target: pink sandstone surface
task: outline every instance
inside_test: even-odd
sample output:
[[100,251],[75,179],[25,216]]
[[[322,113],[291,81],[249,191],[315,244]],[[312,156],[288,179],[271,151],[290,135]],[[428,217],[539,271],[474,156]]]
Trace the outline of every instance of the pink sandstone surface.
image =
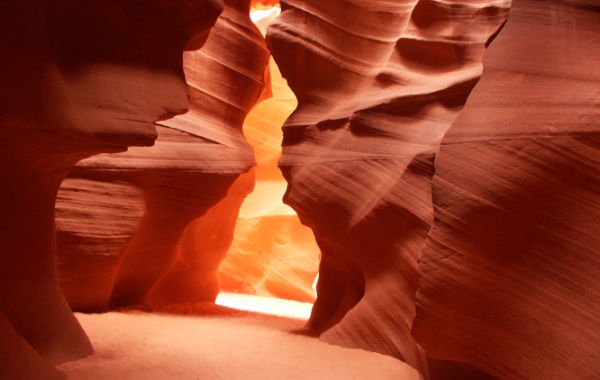
[[219,289],[215,272],[230,245],[240,203],[253,188],[253,177],[247,175],[237,178],[255,164],[252,148],[242,134],[242,125],[246,115],[263,93],[265,68],[269,56],[262,36],[249,17],[250,1],[227,0],[224,9],[201,49],[184,53],[184,66],[190,101],[190,110],[185,114],[157,124],[158,137],[153,148],[133,148],[125,153],[95,156],[80,162],[63,184],[57,205],[59,252],[58,268],[63,289],[71,306],[78,310],[105,310],[109,306],[121,306],[141,303],[160,304],[183,302],[214,301]]
[[502,379],[594,379],[600,374],[600,238],[598,231],[600,195],[600,76],[597,65],[600,60],[600,5],[587,2],[517,0],[511,10],[507,24],[485,54],[483,75],[462,111],[444,138],[436,162],[433,190],[436,220],[428,237],[419,265],[420,277],[414,333],[417,340],[432,357],[470,363]]
[[443,135],[456,117],[481,72],[481,58],[487,41],[506,18],[509,2],[479,1],[464,3],[377,1],[282,1],[282,14],[270,27],[267,40],[274,57],[300,104],[284,125],[283,155],[278,163],[289,184],[284,201],[296,210],[302,222],[312,228],[322,253],[316,300],[308,326],[320,333],[322,340],[339,345],[366,349],[394,356],[421,370],[425,369],[424,356],[412,337],[411,328],[415,313],[414,298],[418,283],[417,260],[433,219],[430,179],[434,171],[434,154]]
[[[84,357],[93,352],[90,342],[72,313],[60,289],[56,273],[56,246],[54,204],[60,183],[77,161],[97,153],[122,151],[132,145],[151,146],[156,138],[155,121],[183,112],[187,107],[186,89],[182,69],[182,52],[186,46],[198,45],[223,8],[219,1],[145,1],[142,12],[138,2],[92,1],[83,6],[76,1],[7,0],[2,2],[0,41],[2,61],[0,103],[0,239],[0,334],[14,344],[14,350],[1,349],[2,373],[10,376],[21,370],[24,360],[33,365],[20,378],[36,377],[36,370],[45,374],[40,377],[57,378],[57,373],[41,362],[41,358],[52,364]],[[21,351],[23,360],[12,360]]]
[[[509,14],[510,1],[283,0],[282,13],[269,29],[268,45],[299,102],[283,129],[283,153],[278,162],[289,185],[284,199],[313,231],[321,253],[317,298],[308,325],[325,342],[382,353],[403,360],[429,378],[594,379],[600,371],[600,310],[598,210],[600,156],[598,152],[600,7],[594,0],[516,0]],[[256,158],[242,132],[245,117],[258,100],[267,99],[281,82],[262,88],[268,54],[261,35],[248,19],[248,8],[263,9],[272,1],[92,1],[4,0],[1,5],[0,145],[0,378],[65,378],[53,365],[92,354],[91,344],[66,302],[81,310],[102,310],[112,305],[186,303],[214,299],[219,275],[224,287],[294,299],[311,300],[310,280],[317,251],[305,241],[311,234],[269,199],[282,184],[280,175],[264,164],[278,160],[279,148],[267,132],[294,107],[290,99],[264,101],[243,128],[256,150]],[[255,185],[265,192],[237,217],[240,206]],[[242,238],[234,244],[218,275],[217,268],[231,244],[236,224]],[[292,268],[279,259],[285,255],[299,258]],[[244,246],[251,240],[259,241],[257,253]],[[189,108],[190,113],[166,121]]]

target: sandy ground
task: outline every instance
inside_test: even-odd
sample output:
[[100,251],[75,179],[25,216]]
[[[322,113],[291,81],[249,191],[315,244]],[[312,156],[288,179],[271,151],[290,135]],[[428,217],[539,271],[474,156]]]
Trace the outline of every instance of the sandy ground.
[[[242,379],[246,380],[255,379],[420,379],[418,373],[406,364],[393,358],[361,350],[349,349],[329,345],[303,333],[304,320],[237,310],[221,306],[204,304],[179,305],[159,310],[125,310],[99,314],[76,314],[93,343],[96,353],[88,358],[58,366],[60,370],[68,374],[70,379]],[[306,312],[306,305],[295,305]]]

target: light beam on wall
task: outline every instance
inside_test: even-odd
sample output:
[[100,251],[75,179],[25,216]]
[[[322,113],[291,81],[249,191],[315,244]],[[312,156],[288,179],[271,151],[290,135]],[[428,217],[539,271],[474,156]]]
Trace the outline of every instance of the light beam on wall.
[[[217,299],[217,303],[225,306],[299,318],[307,318],[316,296],[313,283],[318,271],[320,251],[309,228],[301,224],[294,210],[281,202],[287,184],[276,164],[281,154],[282,125],[297,105],[296,98],[279,71],[272,58],[269,65],[270,75],[271,97],[257,104],[247,117],[244,126],[244,134],[255,150],[257,166],[252,173],[255,177],[255,189],[245,200],[240,211],[231,247],[219,269],[219,278],[221,293]],[[269,22],[279,15],[280,9],[276,7],[251,12],[251,18],[264,35]],[[253,299],[247,295],[260,296]]]
[[301,302],[270,297],[265,297],[253,295],[231,293],[221,292],[218,296],[215,302],[216,304],[237,309],[290,318],[299,319],[308,319],[310,315],[312,307],[312,303]]

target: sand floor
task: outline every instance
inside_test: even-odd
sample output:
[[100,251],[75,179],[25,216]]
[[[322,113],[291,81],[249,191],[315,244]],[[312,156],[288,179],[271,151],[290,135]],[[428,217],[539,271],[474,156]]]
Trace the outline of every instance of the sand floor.
[[59,369],[69,375],[70,379],[222,379],[234,380],[269,379],[420,379],[418,373],[412,368],[400,361],[389,357],[361,350],[343,348],[329,345],[303,333],[304,320],[242,311],[210,304],[178,305],[158,310],[138,309],[121,310],[102,314],[75,314],[90,337],[96,351],[94,355],[81,360],[61,365]]

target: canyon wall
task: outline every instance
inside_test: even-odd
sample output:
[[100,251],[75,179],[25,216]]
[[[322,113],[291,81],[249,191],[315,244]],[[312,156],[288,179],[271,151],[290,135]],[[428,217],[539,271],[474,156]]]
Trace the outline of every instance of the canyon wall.
[[471,363],[500,378],[513,379],[593,379],[600,373],[600,210],[600,86],[600,75],[597,68],[600,57],[600,3],[578,1],[543,1],[517,0],[510,12],[507,24],[485,54],[483,76],[470,96],[466,106],[443,139],[433,180],[435,220],[419,263],[420,277],[414,333],[417,340],[432,357]]
[[[480,378],[593,379],[600,371],[600,309],[598,211],[600,188],[599,116],[600,6],[592,0],[516,0],[504,29],[511,1],[283,0],[281,16],[269,28],[268,44],[299,103],[283,127],[283,154],[278,162],[288,184],[284,199],[314,233],[321,255],[318,297],[308,324],[325,342],[379,352],[405,361],[431,378]],[[296,106],[292,97],[265,101],[243,128],[256,147],[256,158],[241,129],[253,105],[279,90],[264,83],[269,53],[258,29],[249,21],[248,9],[269,7],[274,1],[91,1],[4,0],[0,14],[0,84],[0,366],[0,378],[64,378],[51,365],[87,356],[94,351],[70,309],[96,311],[132,303],[161,304],[215,300],[219,277],[225,289],[310,301],[316,251],[310,235],[274,197],[282,184],[280,175],[268,167],[280,156],[275,138],[265,135]],[[218,274],[218,266],[232,243],[236,224],[241,237]],[[239,215],[241,203],[257,183],[261,190]],[[283,256],[297,258],[293,268],[283,262]]]
[[[281,17],[270,27],[268,43],[300,104],[284,126],[283,155],[279,164],[289,184],[285,199],[314,232],[322,253],[316,303],[309,324],[326,342],[372,350],[400,358],[434,378],[593,378],[599,371],[600,336],[598,264],[598,166],[598,74],[593,70],[598,59],[600,7],[590,1],[517,1],[505,29],[493,40],[511,5],[505,2],[483,2],[463,4],[421,1],[415,3],[342,1],[324,4],[308,1],[283,1]],[[484,46],[491,41],[482,80],[469,96],[479,77]]]
[[263,37],[249,18],[250,1],[225,1],[225,7],[202,48],[184,53],[184,67],[190,101],[189,113],[157,123],[158,137],[152,149],[133,148],[124,153],[95,156],[80,162],[64,182],[58,195],[57,216],[59,256],[58,269],[62,287],[71,306],[78,310],[99,311],[108,307],[145,303],[153,305],[182,302],[214,301],[219,289],[216,272],[229,247],[241,202],[253,188],[254,180],[253,173],[245,174],[255,163],[253,150],[244,137],[242,127],[246,115],[263,94],[265,69],[269,56]]
[[0,54],[2,58],[0,74],[0,174],[0,328],[3,343],[0,352],[0,373],[3,378],[61,378],[49,365],[84,357],[93,352],[90,342],[72,313],[60,289],[56,273],[56,245],[54,205],[60,183],[77,161],[98,153],[124,151],[127,146],[150,146],[157,136],[153,122],[186,111],[188,102],[182,67],[183,48],[198,48],[224,7],[220,1],[161,1],[135,2],[91,1],[82,6],[79,1],[7,0],[2,2],[0,16]]
[[466,3],[445,3],[433,1],[365,1],[282,1],[282,14],[269,28],[267,42],[285,78],[298,99],[298,107],[284,125],[283,154],[278,164],[289,182],[284,201],[296,210],[302,222],[312,228],[322,253],[316,301],[308,326],[320,333],[322,340],[339,345],[366,349],[394,356],[422,370],[426,367],[423,354],[412,339],[411,328],[415,313],[415,295],[418,281],[417,260],[434,217],[431,198],[431,177],[434,172],[434,155],[442,137],[458,114],[481,73],[481,58],[488,40],[504,21],[510,4],[506,1],[477,1]]

